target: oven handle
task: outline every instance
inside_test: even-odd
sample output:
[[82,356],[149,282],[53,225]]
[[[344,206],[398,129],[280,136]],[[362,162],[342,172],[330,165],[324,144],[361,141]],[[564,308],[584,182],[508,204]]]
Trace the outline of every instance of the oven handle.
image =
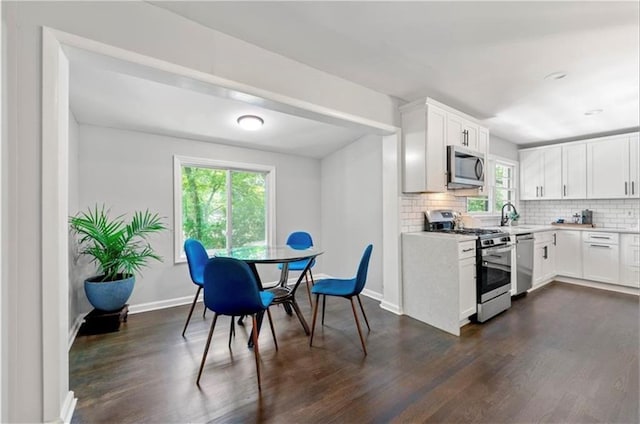
[[513,250],[514,246],[513,245],[509,245],[505,247],[500,246],[500,247],[482,249],[482,255],[483,257],[491,254],[498,253],[505,253]]

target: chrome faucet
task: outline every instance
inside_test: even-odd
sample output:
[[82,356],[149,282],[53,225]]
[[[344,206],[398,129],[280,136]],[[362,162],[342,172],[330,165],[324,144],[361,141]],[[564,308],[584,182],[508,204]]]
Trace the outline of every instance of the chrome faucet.
[[514,205],[510,202],[506,202],[503,206],[501,212],[501,221],[500,226],[505,226],[509,220],[509,218],[505,216],[505,208],[510,206],[513,211],[515,215],[516,213],[517,215],[517,211]]

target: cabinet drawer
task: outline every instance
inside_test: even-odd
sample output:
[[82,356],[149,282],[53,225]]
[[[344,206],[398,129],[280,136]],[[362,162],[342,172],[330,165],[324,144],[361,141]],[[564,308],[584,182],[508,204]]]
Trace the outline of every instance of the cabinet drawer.
[[551,243],[555,242],[554,237],[555,232],[553,231],[546,231],[544,232],[538,232],[534,233],[534,240],[536,244],[541,243]]
[[587,232],[585,235],[584,241],[587,242],[605,244],[618,244],[619,240],[619,233],[591,232]]
[[476,252],[476,245],[475,241],[468,241],[466,242],[462,242],[458,243],[458,251],[459,259],[463,259],[472,257],[475,258]]

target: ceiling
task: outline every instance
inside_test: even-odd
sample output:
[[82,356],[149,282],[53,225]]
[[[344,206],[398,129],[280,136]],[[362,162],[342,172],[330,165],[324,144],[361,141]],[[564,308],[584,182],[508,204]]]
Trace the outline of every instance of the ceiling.
[[[213,142],[230,145],[316,158],[322,158],[372,131],[361,127],[336,125],[277,111],[227,98],[215,87],[210,87],[180,78],[180,85],[190,87],[186,88],[172,84],[172,80],[142,73],[132,65],[122,62],[114,66],[104,57],[98,58],[76,49],[67,49],[70,60],[70,108],[79,123]],[[260,116],[265,121],[260,131],[246,131],[237,124],[237,117],[248,114]]]
[[[478,118],[496,135],[519,144],[534,143],[637,128],[639,124],[639,26],[640,2],[277,2],[163,2],[152,3],[222,32],[380,92],[408,101],[429,96]],[[544,77],[554,72],[565,72],[567,76],[559,80]],[[592,109],[603,109],[598,115],[584,115]]]

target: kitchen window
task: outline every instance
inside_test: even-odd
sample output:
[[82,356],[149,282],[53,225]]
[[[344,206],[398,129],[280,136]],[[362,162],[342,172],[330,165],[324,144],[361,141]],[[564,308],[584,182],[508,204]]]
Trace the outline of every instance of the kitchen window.
[[275,169],[261,165],[238,163],[197,158],[176,157],[174,159],[174,186],[175,208],[174,212],[175,230],[175,262],[184,262],[186,258],[183,249],[184,239],[193,238],[200,240],[210,254],[217,249],[225,249],[244,246],[269,244],[273,233],[273,218]]
[[489,162],[487,180],[487,185],[485,188],[487,192],[487,196],[479,196],[467,197],[467,212],[474,213],[497,214],[501,212],[502,207],[507,201],[515,204],[517,196],[517,163],[509,160],[497,157],[490,157],[488,161]]

